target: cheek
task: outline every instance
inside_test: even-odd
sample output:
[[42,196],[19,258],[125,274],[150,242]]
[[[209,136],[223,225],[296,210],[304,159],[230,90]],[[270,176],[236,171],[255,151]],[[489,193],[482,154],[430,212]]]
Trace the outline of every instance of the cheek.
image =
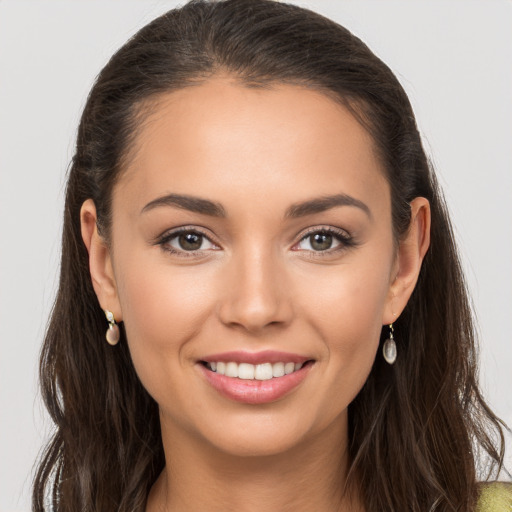
[[309,290],[309,294],[302,294],[303,316],[316,335],[321,337],[330,364],[331,378],[337,380],[342,379],[344,388],[355,396],[366,379],[371,369],[379,343],[383,316],[388,300],[390,271],[393,259],[384,257],[379,260],[359,258],[357,264],[350,264],[342,265],[334,272],[326,271],[324,277],[319,273],[311,277],[309,282],[301,282]]
[[160,259],[160,265],[143,255],[138,257],[134,256],[119,259],[116,270],[119,297],[123,315],[123,320],[133,362],[140,378],[144,385],[151,383],[147,391],[156,384],[155,379],[187,364],[187,341],[193,338],[201,328],[209,312],[211,292],[208,281],[199,268],[173,267],[161,263],[161,254],[156,257]]
[[377,325],[380,329],[383,312],[388,300],[389,286],[390,264],[382,261],[378,264],[352,264],[342,265],[335,270],[329,269],[303,276],[300,286],[303,306],[306,311],[310,311],[311,318],[317,318],[319,328],[342,334],[352,332],[364,331],[368,327]]

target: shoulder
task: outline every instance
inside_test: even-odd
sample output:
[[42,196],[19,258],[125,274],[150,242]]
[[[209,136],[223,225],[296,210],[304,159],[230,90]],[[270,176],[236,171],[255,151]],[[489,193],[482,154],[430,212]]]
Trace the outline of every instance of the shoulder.
[[476,512],[512,512],[512,483],[500,482],[493,482],[491,483],[482,483],[478,502]]

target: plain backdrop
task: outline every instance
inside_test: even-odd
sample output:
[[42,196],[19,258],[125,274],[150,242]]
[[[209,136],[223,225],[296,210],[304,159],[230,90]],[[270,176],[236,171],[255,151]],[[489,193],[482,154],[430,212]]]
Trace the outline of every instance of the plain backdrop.
[[[0,0],[0,415],[0,512],[29,511],[33,463],[51,428],[37,392],[37,358],[57,282],[64,180],[80,113],[95,76],[113,52],[140,27],[177,3],[170,1],[64,0]],[[356,33],[394,70],[411,98],[428,151],[436,167],[451,211],[480,327],[483,389],[498,414],[512,424],[512,352],[510,330],[512,307],[512,14],[512,2],[503,0],[419,1],[367,1],[311,0],[299,3],[331,17]]]

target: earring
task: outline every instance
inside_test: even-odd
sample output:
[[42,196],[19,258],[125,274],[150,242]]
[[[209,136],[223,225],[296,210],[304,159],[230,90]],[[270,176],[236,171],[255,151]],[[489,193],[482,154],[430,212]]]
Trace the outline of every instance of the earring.
[[120,337],[120,333],[119,328],[115,321],[114,315],[111,311],[105,310],[105,314],[107,321],[110,323],[106,332],[106,339],[109,344],[113,346],[119,342]]
[[389,327],[390,331],[389,338],[384,341],[383,348],[383,356],[386,362],[391,365],[395,363],[397,356],[397,349],[393,334],[394,333],[393,324],[390,324]]

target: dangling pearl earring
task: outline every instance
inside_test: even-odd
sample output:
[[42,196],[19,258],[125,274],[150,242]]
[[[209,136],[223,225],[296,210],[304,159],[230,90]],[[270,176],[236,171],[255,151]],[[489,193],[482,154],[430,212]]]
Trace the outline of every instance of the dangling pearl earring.
[[105,314],[107,321],[110,323],[106,332],[106,339],[109,344],[113,346],[119,342],[120,337],[120,333],[119,328],[115,321],[114,315],[111,311],[105,310]]
[[383,356],[387,363],[391,365],[395,363],[397,356],[397,349],[393,334],[394,333],[393,324],[389,324],[390,331],[389,338],[384,342],[383,347]]

